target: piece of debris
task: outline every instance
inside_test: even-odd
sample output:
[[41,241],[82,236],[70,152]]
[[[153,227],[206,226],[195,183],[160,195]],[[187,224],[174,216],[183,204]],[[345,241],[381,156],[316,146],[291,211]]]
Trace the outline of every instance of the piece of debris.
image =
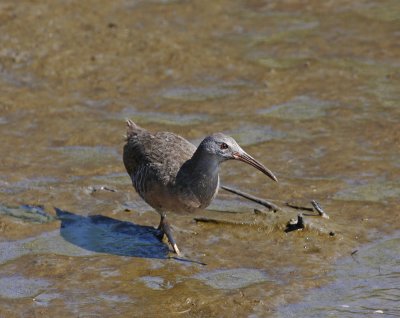
[[285,230],[286,233],[297,230],[301,230],[304,229],[305,225],[303,215],[302,213],[299,213],[297,217],[297,221],[296,219],[291,219],[287,224],[287,226]]
[[99,186],[101,187],[95,186],[89,186],[88,189],[89,193],[92,194],[99,191],[106,191],[113,192],[117,192],[117,190],[110,188],[106,186]]
[[106,186],[101,186],[100,189],[101,190],[113,192],[117,192],[117,190],[110,188]]

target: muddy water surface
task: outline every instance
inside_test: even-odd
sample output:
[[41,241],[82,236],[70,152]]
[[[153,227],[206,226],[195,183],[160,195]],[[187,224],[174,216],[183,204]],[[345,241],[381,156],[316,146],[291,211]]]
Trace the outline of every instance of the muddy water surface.
[[[365,273],[336,263],[367,242],[376,241],[399,228],[400,163],[399,159],[400,85],[400,8],[397,0],[379,1],[156,1],[1,1],[0,11],[0,317],[155,317],[159,316],[208,317],[268,317],[290,312],[313,287],[334,286],[347,278],[355,280]],[[249,166],[232,162],[222,165],[221,182],[268,199],[282,207],[288,201],[305,206],[312,198],[321,203],[331,219],[306,216],[306,229],[284,233],[285,224],[298,213],[293,209],[255,214],[253,208],[263,208],[221,191],[215,203],[198,216],[245,224],[241,225],[195,223],[192,215],[169,215],[184,255],[182,259],[173,258],[167,244],[157,241],[153,227],[158,224],[158,217],[134,192],[122,163],[122,151],[126,117],[152,130],[167,130],[179,133],[195,143],[211,132],[222,131],[233,135],[246,150],[272,170],[281,182],[274,184]],[[398,248],[390,248],[392,242],[378,261],[384,265],[398,262]],[[323,296],[323,311],[344,302]],[[373,304],[380,301],[388,308],[393,303],[383,300],[384,294],[369,295]],[[395,301],[400,299],[398,288],[387,283],[386,287]],[[398,231],[389,238],[398,244]],[[362,255],[356,261],[363,263],[369,258]],[[393,313],[395,309],[370,306]],[[360,297],[369,289],[360,288]],[[315,304],[315,297],[305,297]]]
[[399,232],[373,243],[354,251],[352,256],[342,259],[336,264],[335,269],[331,274],[334,282],[305,294],[307,296],[299,303],[283,306],[278,311],[278,317],[367,317],[380,314],[391,317],[400,317],[400,307],[399,303],[400,291],[396,282],[400,276],[398,269],[400,261],[399,254]]

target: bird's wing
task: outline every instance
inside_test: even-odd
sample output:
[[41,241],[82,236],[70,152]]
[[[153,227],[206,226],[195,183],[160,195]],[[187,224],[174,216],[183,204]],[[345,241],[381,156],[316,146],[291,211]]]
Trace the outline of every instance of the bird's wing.
[[158,132],[153,134],[134,124],[130,126],[128,122],[127,141],[124,147],[124,153],[123,157],[125,166],[130,175],[134,174],[136,170],[142,165],[157,167],[157,171],[161,174],[159,177],[165,179],[175,177],[183,163],[191,158],[196,149],[195,146],[182,137],[170,132]]

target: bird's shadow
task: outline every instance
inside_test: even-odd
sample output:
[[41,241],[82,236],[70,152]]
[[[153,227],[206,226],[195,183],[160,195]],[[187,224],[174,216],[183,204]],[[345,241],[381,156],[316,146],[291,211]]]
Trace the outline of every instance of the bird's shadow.
[[61,222],[60,231],[61,236],[67,241],[75,245],[87,250],[100,253],[104,253],[122,256],[164,259],[168,258],[169,249],[167,245],[160,241],[160,231],[150,226],[145,226],[139,225],[129,222],[123,221],[100,215],[82,216],[56,208],[55,209],[58,218]]

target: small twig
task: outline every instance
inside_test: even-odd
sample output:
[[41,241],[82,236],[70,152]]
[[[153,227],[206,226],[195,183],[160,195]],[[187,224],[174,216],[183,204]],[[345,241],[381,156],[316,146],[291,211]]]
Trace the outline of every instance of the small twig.
[[[314,211],[318,212],[318,215],[324,218],[329,219],[329,217],[324,211],[318,202],[314,200],[312,200],[310,201],[313,207],[307,207],[295,205],[288,202],[286,202],[286,205],[289,207],[297,210],[310,211],[314,212]],[[307,214],[303,214],[307,216],[311,216],[313,215]]]
[[110,188],[106,186],[102,186],[101,188],[100,186],[100,190],[108,191],[113,192],[117,192],[117,190]]
[[169,259],[173,259],[178,261],[183,262],[198,264],[204,266],[208,265],[207,264],[203,262],[199,261],[193,260],[188,259],[176,256],[170,256]]
[[324,218],[329,219],[329,216],[326,214],[317,201],[313,200],[311,200],[311,203],[314,208],[319,214],[320,216]]
[[183,314],[191,311],[191,308],[178,312],[175,312],[175,314]]
[[235,225],[233,226],[242,225],[246,225],[250,226],[254,225],[253,223],[241,222],[235,222],[224,220],[215,219],[203,217],[197,217],[199,218],[194,218],[194,221],[199,222],[216,224],[223,225]]
[[221,186],[221,188],[229,192],[236,194],[245,198],[252,201],[262,205],[275,212],[280,210],[280,208],[276,205],[268,201],[257,197],[246,193],[239,190],[234,189],[227,186]]
[[313,208],[300,206],[295,205],[288,202],[286,202],[286,206],[287,206],[294,209],[299,210],[309,211],[313,211]]

